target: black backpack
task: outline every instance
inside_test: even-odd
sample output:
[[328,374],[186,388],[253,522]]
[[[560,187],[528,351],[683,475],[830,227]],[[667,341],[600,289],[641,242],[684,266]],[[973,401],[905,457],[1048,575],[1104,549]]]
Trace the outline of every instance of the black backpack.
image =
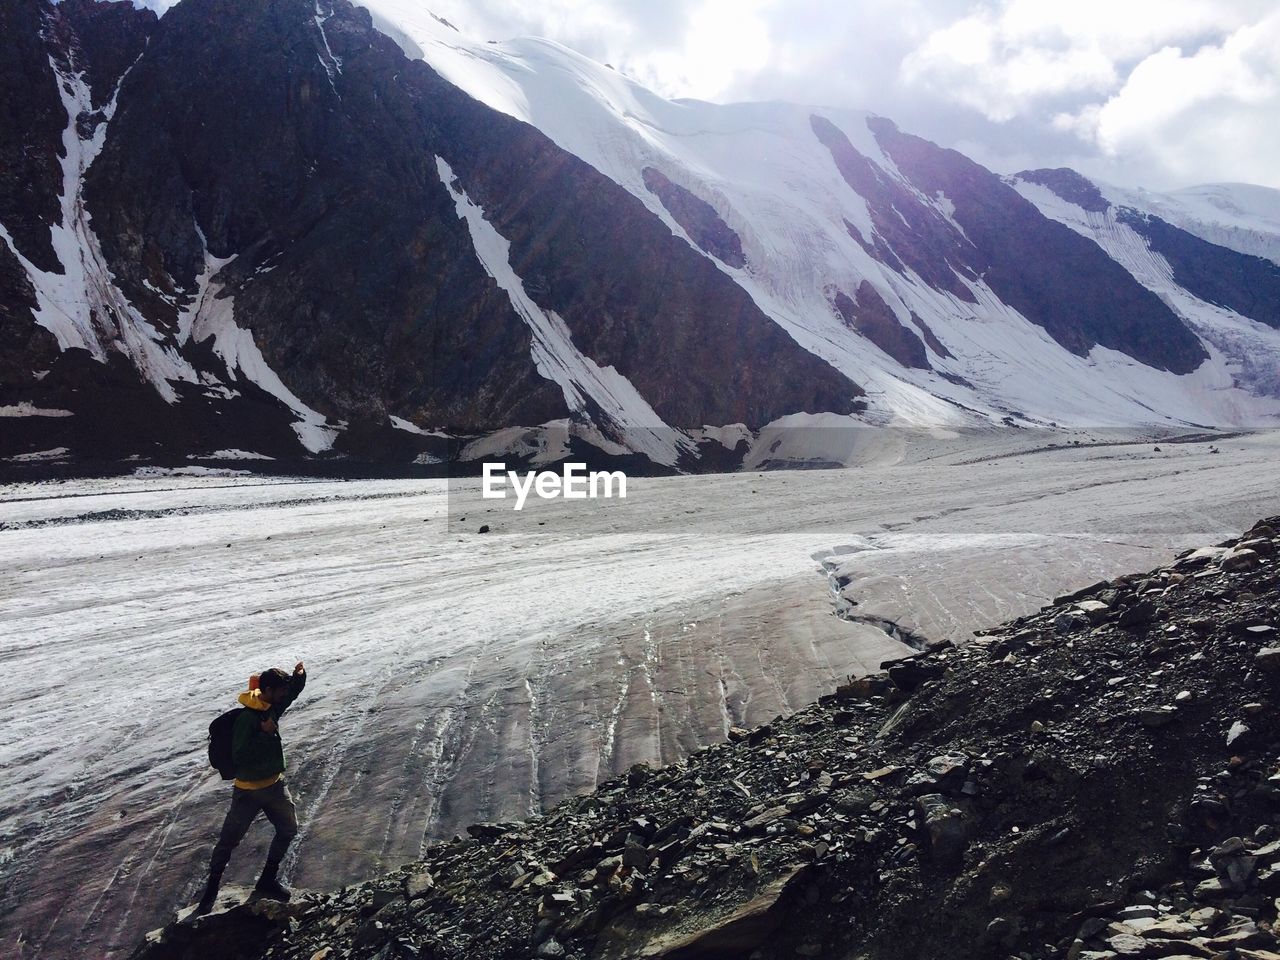
[[223,780],[235,780],[233,753],[233,736],[236,720],[246,708],[236,707],[218,716],[209,725],[209,735],[208,754],[210,766],[218,771]]

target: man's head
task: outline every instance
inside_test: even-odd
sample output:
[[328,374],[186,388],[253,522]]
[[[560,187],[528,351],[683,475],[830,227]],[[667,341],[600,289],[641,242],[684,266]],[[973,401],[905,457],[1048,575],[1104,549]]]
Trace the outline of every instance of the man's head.
[[259,687],[263,699],[270,703],[277,703],[287,695],[290,687],[290,679],[288,674],[280,668],[272,668],[259,675]]

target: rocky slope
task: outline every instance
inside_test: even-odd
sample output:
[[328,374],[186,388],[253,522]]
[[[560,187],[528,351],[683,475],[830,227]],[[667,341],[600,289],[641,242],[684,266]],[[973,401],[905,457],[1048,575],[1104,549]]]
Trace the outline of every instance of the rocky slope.
[[305,894],[286,906],[264,903],[239,906],[157,932],[135,953],[138,960],[216,956],[230,958],[715,958],[1120,957],[1272,958],[1280,954],[1274,927],[1280,883],[1280,723],[1273,700],[1280,673],[1279,517],[1228,543],[1189,552],[1166,568],[1100,583],[960,645],[945,641],[841,688],[813,706],[658,770],[643,766],[530,822],[481,824],[397,872],[332,894]]

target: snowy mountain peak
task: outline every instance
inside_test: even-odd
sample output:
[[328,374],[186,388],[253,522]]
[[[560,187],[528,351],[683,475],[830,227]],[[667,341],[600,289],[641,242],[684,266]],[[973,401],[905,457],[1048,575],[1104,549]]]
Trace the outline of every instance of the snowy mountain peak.
[[24,123],[0,148],[8,175],[0,178],[0,318],[11,333],[0,370],[0,405],[70,411],[57,423],[6,429],[4,457],[63,447],[78,459],[244,449],[272,456],[432,463],[496,446],[486,438],[509,435],[538,456],[638,457],[667,470],[726,466],[716,435],[747,429],[730,466],[782,424],[909,425],[1263,425],[1279,417],[1276,271],[1280,217],[1276,191],[1226,184],[1159,196],[1096,184],[1069,170],[1039,170],[1006,179],[868,113],[774,102],[723,105],[663,98],[610,68],[545,39],[475,42],[409,0],[183,0],[162,16],[96,0],[14,0],[0,63],[0,98]]

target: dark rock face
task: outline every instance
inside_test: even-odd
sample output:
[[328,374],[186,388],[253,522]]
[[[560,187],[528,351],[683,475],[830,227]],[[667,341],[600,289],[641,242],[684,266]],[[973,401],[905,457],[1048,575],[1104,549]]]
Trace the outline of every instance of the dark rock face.
[[37,308],[37,301],[26,271],[8,244],[0,242],[0,341],[6,345],[0,353],[0,402],[7,402],[8,388],[27,387],[35,383],[33,372],[48,368],[59,352],[54,335],[34,323],[32,311]]
[[[810,707],[751,731],[729,729],[728,740],[661,770],[641,765],[533,821],[481,824],[395,872],[331,894],[308,894],[287,905],[247,904],[166,929],[136,951],[135,960],[196,960],[229,943],[256,943],[236,956],[310,960],[334,957],[530,958],[729,958],[858,957],[874,960],[1097,957],[1274,957],[1280,873],[1280,778],[1275,767],[1280,721],[1271,707],[1280,673],[1253,668],[1280,623],[1276,517],[1226,545],[1192,552],[1162,569],[1096,584],[958,646],[943,640],[910,660],[918,675],[905,687],[883,673],[850,682]],[[1230,561],[1246,550],[1261,558],[1244,568]],[[1126,624],[1126,612],[1146,607],[1149,613]]]
[[[59,158],[63,154],[62,133],[68,123],[49,60],[51,51],[41,35],[51,8],[40,0],[13,0],[0,5],[0,35],[5,39],[0,54],[0,139],[0,219],[21,253],[41,269],[52,270],[59,267],[50,242],[48,224],[58,222],[62,175]],[[0,304],[22,302],[16,281],[4,276],[0,289]],[[0,260],[8,257],[7,245],[0,242]]]
[[902,325],[893,311],[869,282],[864,280],[859,287],[856,301],[838,290],[834,298],[834,306],[846,324],[857,330],[904,366],[920,369],[930,369],[924,342],[917,335]]
[[[1084,355],[1096,344],[1119,350],[1149,365],[1181,374],[1191,371],[1208,357],[1197,338],[1167,306],[1092,243],[1045,217],[998,177],[959,154],[903,133],[887,120],[877,118],[867,121],[880,145],[919,192],[944,196],[954,206],[954,217],[963,233],[902,184],[890,179],[854,148],[846,136],[824,117],[812,116],[811,127],[830,152],[845,181],[867,200],[876,237],[869,243],[852,224],[848,231],[869,253],[899,272],[911,270],[932,287],[973,303],[973,295],[961,280],[982,277],[995,293],[1073,353]],[[1083,189],[1080,178],[1056,174],[1048,179],[1095,208],[1100,200]]]
[[940,341],[929,326],[913,311],[910,316],[913,323],[921,332],[925,342],[932,351],[937,355],[944,358],[953,358],[953,354]]
[[[1115,219],[1145,238],[1153,251],[1163,257],[1173,270],[1175,282],[1196,297],[1272,327],[1280,327],[1280,267],[1270,260],[1241,253],[1214,244],[1171,224],[1159,217],[1126,207],[1116,209]],[[1046,186],[1060,197],[1090,212],[1104,213],[1112,207],[1093,182],[1069,168],[1028,170],[1017,174],[1017,179]]]
[[[47,332],[24,321],[16,327],[32,337],[13,369],[13,379],[0,390],[0,403],[25,402],[42,409],[65,411],[71,416],[6,418],[0,436],[0,456],[60,448],[76,451],[80,460],[103,469],[122,458],[136,457],[161,463],[182,464],[184,450],[211,451],[234,448],[247,449],[286,461],[297,456],[298,444],[290,413],[260,387],[242,377],[229,380],[229,388],[241,394],[234,404],[221,403],[194,384],[175,384],[178,402],[167,404],[121,353],[108,353],[103,363],[81,350],[60,352]],[[35,369],[45,375],[32,381],[29,363],[43,363]],[[217,362],[206,346],[208,364]],[[0,376],[7,372],[0,363]]]
[[973,256],[967,250],[968,242],[901,184],[887,177],[851,144],[845,134],[826,118],[814,114],[810,121],[814,133],[827,148],[845,181],[866,200],[872,218],[875,236],[869,243],[855,226],[847,224],[849,234],[874,257],[901,273],[907,267],[932,287],[949,293],[966,302],[974,302],[973,294],[958,278],[976,279],[977,275],[968,265]]
[[[385,420],[388,412],[474,429],[565,415],[561,392],[537,374],[529,354],[530,332],[477,260],[414,119],[412,102],[393,80],[399,48],[384,49],[371,29],[333,17],[325,23],[329,41],[344,67],[331,78],[316,51],[324,48],[308,4],[231,3],[214,1],[181,5],[165,17],[151,45],[125,84],[106,146],[89,173],[88,199],[109,263],[130,298],[162,316],[166,307],[148,288],[192,290],[203,265],[202,230],[211,255],[238,257],[228,272],[239,324],[252,330],[269,363],[294,391],[325,414],[356,419]],[[254,104],[253,109],[222,109],[221,104]]]
[[746,264],[739,236],[720,217],[713,207],[687,189],[675,183],[654,167],[644,167],[642,174],[646,188],[660,199],[666,209],[699,247],[730,267],[741,268]]
[[628,378],[662,418],[674,427],[739,422],[758,426],[790,411],[852,412],[863,390],[801,347],[759,309],[747,293],[707,259],[693,251],[636,198],[575,157],[567,155],[533,127],[481,107],[418,61],[406,69],[443,140],[440,152],[499,233],[511,242],[511,263],[519,275],[539,282],[529,292],[540,307],[556,311],[573,334],[575,345],[599,364],[612,366]]
[[[1131,228],[1146,240],[1152,251],[1163,257],[1172,268],[1174,282],[1198,298],[1272,327],[1280,327],[1280,267],[1272,261],[1219,246],[1171,224],[1158,216],[1128,207],[1117,207],[1114,220]],[[1094,183],[1073,170],[1061,168],[1025,171],[1015,175],[1017,179],[1046,186],[1060,197],[1088,211],[1102,213],[1112,208]]]
[[1241,315],[1275,328],[1280,328],[1280,266],[1269,260],[1244,254],[1207,242],[1153,215],[1146,215],[1123,207],[1117,214],[1117,220],[1128,225],[1145,238],[1153,251],[1163,256],[1173,270],[1175,282],[1202,300],[1230,309]]
[[954,217],[971,244],[966,250],[971,268],[1007,303],[1047,331],[1061,346],[1080,356],[1096,345],[1118,350],[1147,365],[1177,373],[1189,373],[1208,357],[1196,336],[1154,293],[1150,292],[1092,242],[1040,214],[1034,206],[996,176],[960,154],[899,131],[889,120],[875,119],[869,122],[878,142],[902,172],[922,191],[932,194],[942,192],[955,207]]
[[71,30],[62,40],[71,51],[78,67],[84,70],[92,95],[92,106],[98,110],[109,103],[121,78],[142,54],[158,21],[155,11],[136,8],[132,2],[103,2],[99,0],[60,0],[56,8],[58,16],[54,23],[63,22]]
[[1110,204],[1102,195],[1094,183],[1075,171],[1068,168],[1045,168],[1020,172],[1016,178],[1047,187],[1058,196],[1090,212],[1104,213],[1110,208]]
[[[0,53],[0,146],[0,218],[13,244],[0,241],[0,396],[0,405],[25,402],[39,408],[84,410],[86,418],[8,418],[0,435],[0,456],[68,446],[78,437],[86,456],[119,456],[137,439],[131,436],[119,447],[109,438],[134,415],[154,441],[155,416],[165,417],[164,405],[152,390],[141,408],[132,409],[129,400],[141,385],[136,371],[125,362],[103,364],[60,352],[54,335],[33,321],[38,299],[18,253],[37,269],[58,274],[66,271],[52,247],[50,228],[62,222],[64,132],[71,122],[88,137],[101,119],[100,111],[70,119],[59,94],[56,69],[82,71],[94,90],[99,107],[108,100],[121,72],[137,57],[156,18],[154,12],[137,10],[129,3],[95,4],[74,0],[55,6],[36,0],[15,0],[0,7],[0,33],[6,38]],[[80,44],[76,24],[89,22],[106,39]],[[118,395],[121,404],[113,410],[101,398]]]

